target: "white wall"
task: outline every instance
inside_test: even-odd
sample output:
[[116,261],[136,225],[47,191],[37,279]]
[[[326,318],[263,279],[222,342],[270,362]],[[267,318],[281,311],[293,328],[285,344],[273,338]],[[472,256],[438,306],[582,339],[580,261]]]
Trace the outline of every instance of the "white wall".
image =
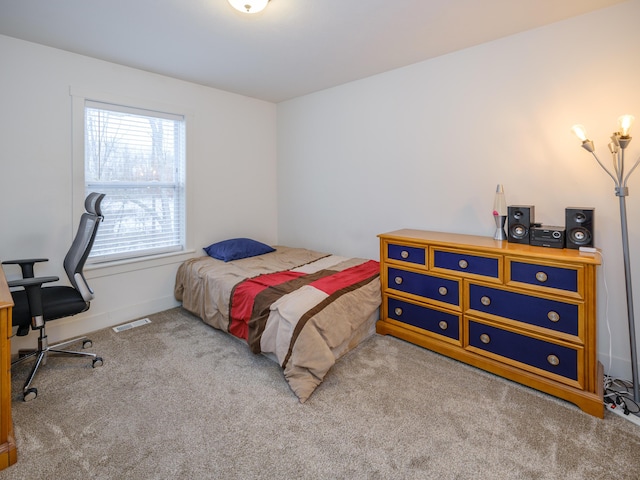
[[[234,236],[250,236],[273,244],[277,239],[276,180],[276,105],[268,103],[6,37],[0,35],[0,158],[2,225],[0,229],[0,260],[30,257],[48,257],[50,261],[37,267],[40,275],[57,275],[67,281],[61,265],[78,223],[72,212],[72,128],[70,87],[130,99],[135,107],[137,101],[170,104],[179,113],[188,113],[187,126],[189,246],[193,251],[184,255],[122,266],[89,270],[88,275],[96,296],[89,311],[72,318],[53,322],[47,330],[51,341],[121,323],[177,305],[173,295],[173,283],[178,263],[188,256],[203,254],[201,248],[215,241]],[[34,343],[33,332],[28,339],[13,338],[12,350]],[[8,278],[16,277],[17,268],[6,266]]]
[[[504,184],[508,204],[535,204],[536,220],[548,225],[564,225],[564,209],[568,206],[591,206],[596,208],[596,245],[604,250],[606,269],[600,269],[598,303],[599,356],[608,371],[611,339],[612,374],[631,377],[618,202],[612,182],[569,130],[574,123],[585,124],[602,158],[610,162],[606,146],[620,114],[631,113],[637,117],[637,140],[630,145],[628,163],[640,156],[640,28],[640,0],[634,0],[624,4],[279,104],[278,109],[278,184],[279,242],[378,259],[377,234],[401,228],[414,228],[492,236],[494,231],[492,208],[496,183]],[[631,195],[627,199],[636,312],[640,311],[640,170],[629,181]]]

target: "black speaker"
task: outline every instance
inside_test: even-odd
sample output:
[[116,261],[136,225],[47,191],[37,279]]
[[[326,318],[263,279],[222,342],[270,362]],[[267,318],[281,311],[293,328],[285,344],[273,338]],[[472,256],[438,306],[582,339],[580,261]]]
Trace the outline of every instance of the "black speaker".
[[573,249],[578,249],[583,246],[589,247],[593,247],[594,243],[594,208],[574,207],[567,207],[565,210],[566,248]]
[[513,205],[508,207],[508,241],[513,243],[530,244],[530,239],[529,237],[531,225],[535,222],[535,207],[532,205]]

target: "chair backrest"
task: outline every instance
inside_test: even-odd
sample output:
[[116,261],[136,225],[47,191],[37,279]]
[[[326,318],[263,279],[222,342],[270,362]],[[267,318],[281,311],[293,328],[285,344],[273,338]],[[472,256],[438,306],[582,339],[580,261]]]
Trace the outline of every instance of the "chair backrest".
[[89,194],[85,200],[85,206],[86,212],[81,216],[78,229],[72,244],[64,260],[64,268],[73,287],[81,293],[85,301],[90,301],[93,297],[93,291],[89,286],[84,276],[83,271],[84,265],[93,245],[94,241],[99,225],[103,218],[100,204],[106,194],[94,193]]

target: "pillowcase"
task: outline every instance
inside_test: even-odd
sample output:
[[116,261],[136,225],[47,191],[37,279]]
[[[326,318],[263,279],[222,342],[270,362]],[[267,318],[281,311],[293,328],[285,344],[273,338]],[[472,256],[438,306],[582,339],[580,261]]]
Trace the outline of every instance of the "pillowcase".
[[204,251],[213,258],[226,262],[234,260],[256,256],[275,251],[275,249],[270,246],[248,238],[235,238],[218,242],[204,248]]

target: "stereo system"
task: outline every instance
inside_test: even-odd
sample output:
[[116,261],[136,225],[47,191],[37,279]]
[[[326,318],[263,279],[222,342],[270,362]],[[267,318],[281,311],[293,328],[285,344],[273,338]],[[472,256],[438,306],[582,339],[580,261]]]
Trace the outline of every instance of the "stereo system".
[[508,206],[508,215],[507,219],[508,233],[508,241],[513,243],[530,244],[530,228],[535,222],[535,207],[532,205],[514,205],[512,206]]
[[594,208],[567,207],[565,211],[566,241],[566,248],[574,249],[578,249],[583,246],[588,247],[593,247],[594,237]]
[[578,249],[582,247],[594,247],[594,208],[586,207],[566,207],[565,212],[565,226],[547,226],[535,222],[535,207],[531,205],[512,205],[508,207],[507,228],[507,238],[509,242],[556,248]]
[[546,226],[535,226],[530,229],[530,245],[557,248],[564,248],[565,242],[565,227]]

